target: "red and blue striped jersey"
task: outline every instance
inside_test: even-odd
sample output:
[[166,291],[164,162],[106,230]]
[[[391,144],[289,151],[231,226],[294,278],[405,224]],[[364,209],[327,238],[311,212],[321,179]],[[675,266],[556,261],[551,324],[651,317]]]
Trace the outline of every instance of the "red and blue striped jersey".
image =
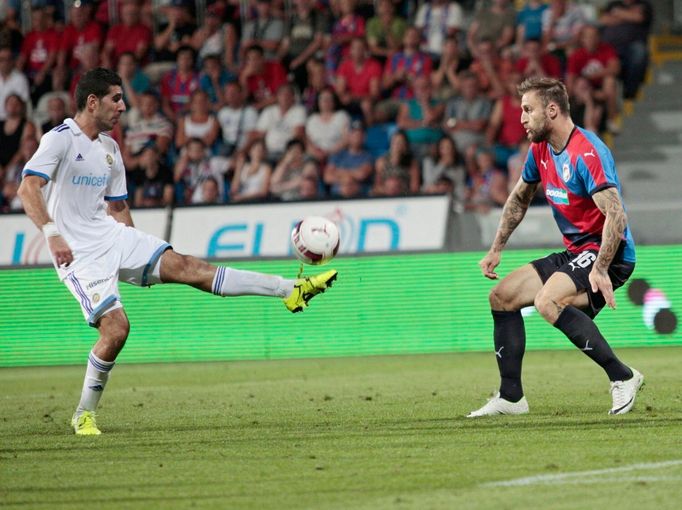
[[[528,183],[541,182],[548,202],[552,208],[553,215],[563,236],[565,245],[570,252],[575,253],[590,249],[599,250],[605,218],[593,200],[592,195],[598,191],[614,186],[621,195],[621,188],[611,151],[595,134],[576,126],[570,136],[566,147],[557,154],[547,142],[532,143],[522,173],[523,180]],[[623,244],[616,256],[620,261],[635,263],[635,247],[629,226],[626,226],[623,236]]]

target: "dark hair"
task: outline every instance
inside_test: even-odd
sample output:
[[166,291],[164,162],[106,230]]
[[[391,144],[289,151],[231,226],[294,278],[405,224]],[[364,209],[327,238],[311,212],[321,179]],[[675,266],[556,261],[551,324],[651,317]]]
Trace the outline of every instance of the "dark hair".
[[110,69],[99,67],[86,72],[79,81],[76,88],[75,95],[77,111],[83,111],[87,103],[87,98],[91,95],[95,95],[99,100],[109,93],[112,86],[122,86],[122,81],[119,75]]
[[320,97],[323,93],[330,93],[332,97],[333,105],[333,110],[337,111],[341,108],[341,104],[339,99],[334,89],[330,86],[326,86],[320,90],[317,94],[313,108],[313,113],[320,113],[319,105],[319,101]]
[[181,45],[176,51],[175,56],[176,60],[177,58],[180,54],[184,52],[187,52],[191,55],[193,64],[195,61],[196,63],[196,51],[192,46],[186,45]]
[[[400,156],[399,165],[407,167],[412,164],[413,158],[412,149],[409,140],[409,138],[406,131],[402,129],[397,129],[391,136],[391,142],[394,137],[399,136],[405,141],[405,148],[404,152]],[[390,148],[389,153],[390,155]]]
[[529,78],[522,82],[517,88],[519,95],[523,95],[528,92],[532,91],[536,92],[544,107],[548,106],[550,102],[554,102],[558,106],[561,114],[568,115],[570,111],[568,94],[565,85],[559,80],[547,77],[536,77]]
[[305,152],[305,145],[302,139],[300,138],[294,138],[290,140],[289,140],[286,145],[286,151],[288,152],[291,148],[295,146],[299,146],[303,152],[304,150]]

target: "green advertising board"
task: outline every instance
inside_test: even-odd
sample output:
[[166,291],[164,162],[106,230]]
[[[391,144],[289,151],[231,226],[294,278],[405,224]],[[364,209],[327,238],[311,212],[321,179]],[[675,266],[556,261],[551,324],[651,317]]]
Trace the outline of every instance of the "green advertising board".
[[[221,298],[186,287],[166,284],[144,289],[121,284],[122,301],[131,323],[131,333],[119,362],[145,362],[262,359],[470,351],[484,351],[492,348],[492,323],[487,299],[492,283],[481,276],[477,263],[483,254],[470,252],[349,257],[340,257],[331,264],[340,272],[333,290],[315,299],[304,313],[290,314],[278,299],[258,297]],[[0,270],[0,367],[84,363],[98,332],[86,324],[76,302],[51,268]],[[596,322],[614,347],[682,345],[682,335],[675,315],[682,312],[682,246],[651,246],[638,248],[638,264],[632,279],[616,293],[617,310],[603,310]],[[526,319],[528,349],[569,349],[573,345],[531,309]],[[230,266],[283,275],[295,275],[299,267],[294,260],[231,262]],[[506,251],[499,272],[502,276],[525,262],[548,254],[543,250]]]

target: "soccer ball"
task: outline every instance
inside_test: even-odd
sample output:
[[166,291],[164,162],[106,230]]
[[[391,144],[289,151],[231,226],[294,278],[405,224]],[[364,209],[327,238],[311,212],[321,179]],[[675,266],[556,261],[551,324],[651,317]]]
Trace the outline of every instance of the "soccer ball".
[[292,230],[291,235],[291,241],[294,253],[299,260],[307,264],[316,265],[324,264],[330,261],[336,254],[339,248],[340,243],[339,232],[335,223],[330,220],[323,217],[315,216],[310,216],[297,223]]

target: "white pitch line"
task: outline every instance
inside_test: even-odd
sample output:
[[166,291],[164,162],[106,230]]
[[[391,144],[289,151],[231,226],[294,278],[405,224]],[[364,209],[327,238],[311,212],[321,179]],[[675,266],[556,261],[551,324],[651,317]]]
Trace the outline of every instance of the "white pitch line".
[[613,468],[555,474],[538,475],[496,482],[489,482],[481,485],[488,487],[504,487],[523,486],[543,484],[555,484],[570,483],[579,478],[605,475],[643,470],[649,470],[662,469],[670,467],[682,465],[682,460],[673,460],[655,463],[642,463]]

